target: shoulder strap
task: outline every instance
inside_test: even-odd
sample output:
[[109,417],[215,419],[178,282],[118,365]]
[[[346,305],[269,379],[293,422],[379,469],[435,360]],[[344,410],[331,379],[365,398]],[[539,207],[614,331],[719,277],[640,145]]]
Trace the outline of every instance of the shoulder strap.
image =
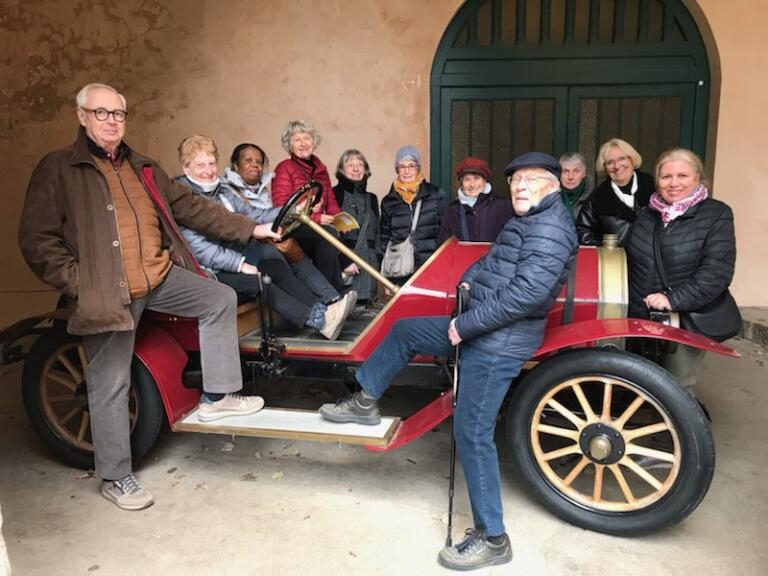
[[416,206],[412,220],[412,226],[411,224],[410,234],[413,234],[417,226],[418,220],[420,215],[420,211],[422,203],[422,200],[418,200]]
[[660,219],[656,220],[654,227],[653,236],[654,251],[655,257],[654,258],[657,270],[662,283],[667,291],[671,291],[671,287],[668,282],[663,264],[661,252],[659,228],[660,226]]

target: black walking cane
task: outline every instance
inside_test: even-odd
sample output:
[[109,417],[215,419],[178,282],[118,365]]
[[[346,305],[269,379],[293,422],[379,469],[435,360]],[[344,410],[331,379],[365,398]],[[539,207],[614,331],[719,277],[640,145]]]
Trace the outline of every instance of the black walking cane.
[[[451,448],[449,482],[449,494],[446,547],[452,546],[452,521],[455,475],[456,446],[455,442],[454,425],[452,421],[451,430]],[[455,350],[453,374],[453,386],[452,415],[455,411],[457,400],[459,379],[460,357],[460,345],[456,345]],[[465,310],[469,295],[467,289],[460,284],[456,289],[456,306],[455,315],[457,316]]]

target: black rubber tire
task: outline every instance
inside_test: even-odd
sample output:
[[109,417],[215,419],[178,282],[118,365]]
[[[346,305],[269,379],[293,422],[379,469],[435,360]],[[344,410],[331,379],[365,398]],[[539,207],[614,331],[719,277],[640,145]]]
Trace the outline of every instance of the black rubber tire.
[[[660,531],[681,521],[695,509],[707,493],[714,473],[715,451],[709,422],[693,395],[677,382],[669,373],[650,361],[627,352],[605,349],[584,349],[565,352],[543,361],[522,380],[512,394],[505,419],[505,452],[511,456],[517,475],[539,502],[561,519],[589,530],[620,536],[639,536]],[[598,468],[602,466],[600,486],[611,480],[615,481],[617,493],[622,489],[616,475],[608,466],[595,461],[582,448],[581,442],[594,431],[602,414],[590,429],[571,423],[549,403],[551,399],[559,400],[562,395],[573,393],[573,381],[581,390],[594,386],[593,402],[599,407],[605,404],[611,405],[614,398],[648,398],[643,404],[647,414],[656,414],[662,426],[669,426],[663,433],[669,440],[671,462],[660,466],[669,468],[661,490],[644,481],[631,469],[613,461],[615,467],[651,492],[646,506],[640,497],[638,505],[624,493],[629,509],[619,509],[620,505],[604,501],[602,493],[596,498],[589,488],[589,470],[593,471],[592,490],[598,485]],[[547,443],[558,442],[580,452],[566,456],[561,475],[555,471],[557,460],[541,448]],[[578,431],[577,438],[561,438],[537,427],[543,424],[551,426],[559,418],[566,433],[570,427]],[[586,459],[583,489],[574,488],[582,474],[573,472]],[[627,438],[625,457],[639,444],[636,439]],[[607,402],[599,395],[600,385],[613,391]],[[573,403],[583,407],[574,392]],[[568,483],[568,473],[576,474],[575,479]],[[617,399],[616,411],[625,410]],[[631,425],[619,434],[631,433]],[[613,415],[605,421],[618,422]],[[619,459],[621,451],[612,454]],[[629,420],[640,413],[639,408]]]
[[[89,430],[81,442],[61,423],[54,420],[53,407],[50,402],[45,406],[46,399],[44,372],[52,366],[57,366],[57,372],[66,376],[72,374],[55,358],[64,353],[73,369],[82,372],[78,347],[82,345],[81,338],[68,334],[62,326],[56,326],[41,334],[30,349],[24,365],[22,376],[22,393],[25,410],[35,433],[56,458],[66,465],[81,469],[90,470],[94,468],[94,459]],[[131,438],[133,461],[137,462],[150,451],[162,431],[165,421],[165,413],[159,391],[149,371],[135,358],[132,367],[131,408],[137,415],[132,427]],[[65,397],[62,401],[81,413],[87,412],[87,385],[80,385],[70,399]],[[63,398],[69,390],[62,387],[58,396]]]

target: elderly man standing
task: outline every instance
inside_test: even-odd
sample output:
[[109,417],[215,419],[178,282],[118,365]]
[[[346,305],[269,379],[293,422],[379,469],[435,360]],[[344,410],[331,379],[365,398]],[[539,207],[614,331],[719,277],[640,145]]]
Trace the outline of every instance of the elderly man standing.
[[178,224],[199,230],[210,236],[244,244],[251,238],[274,237],[269,224],[255,225],[251,218],[230,214],[223,206],[206,200],[180,184],[172,182],[154,161],[137,153],[123,142],[127,114],[125,98],[109,85],[89,84],[82,88],[76,99],[80,130],[73,146],[47,154],[34,169],[27,191],[19,231],[19,242],[24,258],[35,273],[65,296],[72,309],[67,328],[71,334],[82,335],[88,359],[86,375],[96,473],[103,479],[101,494],[124,510],[140,510],[154,503],[151,495],[132,474],[129,411],[130,373],[136,329],[144,309],[198,318],[204,388],[199,411],[207,420],[256,412],[264,405],[263,398],[241,396],[242,380],[236,325],[236,295],[232,289],[204,277],[180,235]]
[[450,356],[453,346],[462,343],[460,374],[461,379],[454,418],[454,435],[469,494],[474,523],[463,541],[440,552],[438,560],[441,565],[454,570],[467,570],[510,562],[512,550],[503,522],[498,456],[493,436],[497,415],[507,391],[523,365],[541,345],[548,313],[566,279],[578,247],[574,225],[559,195],[560,164],[549,154],[530,152],[517,157],[506,168],[514,212],[487,253],[464,273],[461,282],[471,295],[468,309],[456,317],[423,317],[400,320],[355,375],[362,390],[333,404],[322,405],[319,414],[331,421],[376,425],[381,419],[376,401],[415,354]]

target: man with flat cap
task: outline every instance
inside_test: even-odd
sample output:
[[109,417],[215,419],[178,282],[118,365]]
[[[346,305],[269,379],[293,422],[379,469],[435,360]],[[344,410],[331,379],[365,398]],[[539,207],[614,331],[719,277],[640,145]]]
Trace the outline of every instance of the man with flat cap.
[[469,267],[460,281],[469,292],[469,306],[454,319],[448,316],[407,318],[396,322],[388,336],[355,374],[361,390],[333,404],[324,404],[319,413],[330,421],[376,425],[381,419],[376,402],[413,355],[451,356],[452,347],[461,343],[460,385],[454,417],[454,435],[469,494],[474,523],[460,544],[442,549],[437,559],[441,565],[454,570],[467,570],[510,562],[512,550],[503,522],[498,456],[494,440],[494,430],[498,412],[512,382],[518,375],[522,366],[538,349],[543,339],[547,315],[566,279],[578,246],[574,225],[559,194],[560,165],[554,157],[540,152],[529,152],[514,159],[506,168],[514,214],[507,222],[486,255]]

